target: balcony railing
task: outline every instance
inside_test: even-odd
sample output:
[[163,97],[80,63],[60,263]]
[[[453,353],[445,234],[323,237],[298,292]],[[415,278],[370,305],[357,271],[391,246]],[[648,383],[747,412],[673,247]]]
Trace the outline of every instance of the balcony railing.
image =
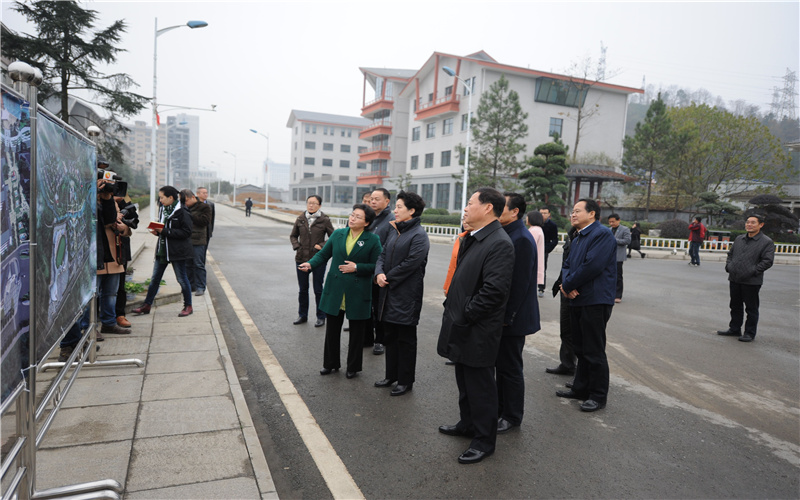
[[366,103],[364,106],[364,108],[368,107],[373,104],[378,102],[385,101],[393,101],[393,96],[382,96],[384,97],[379,97],[371,101]]
[[381,145],[371,148],[369,148],[365,150],[359,151],[360,156],[361,155],[378,152],[391,152],[391,150],[390,146],[386,145]]
[[460,95],[456,94],[454,99],[452,95],[445,96],[428,102],[422,103],[421,99],[418,107],[417,112],[420,112],[426,109],[446,103],[453,101],[456,102],[460,102]]
[[392,126],[392,122],[391,118],[387,118],[383,119],[375,120],[368,125],[362,128],[361,131],[369,130],[369,129],[383,126],[390,127]]
[[359,174],[358,178],[365,177],[376,177],[374,176],[388,177],[388,170],[384,169],[380,170],[370,171]]

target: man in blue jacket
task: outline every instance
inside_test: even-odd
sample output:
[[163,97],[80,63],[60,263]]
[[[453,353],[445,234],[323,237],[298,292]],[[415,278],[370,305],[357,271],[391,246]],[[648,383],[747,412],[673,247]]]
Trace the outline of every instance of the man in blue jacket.
[[605,408],[609,384],[609,369],[605,351],[606,343],[606,325],[610,317],[614,303],[616,286],[616,254],[617,242],[610,229],[599,224],[600,208],[596,201],[582,198],[574,206],[571,215],[571,224],[578,231],[571,245],[569,256],[563,265],[561,292],[569,301],[570,319],[573,346],[578,360],[575,377],[571,390],[556,392],[559,397],[585,400],[580,406],[581,411],[592,412]]
[[522,195],[516,193],[504,192],[506,203],[499,220],[514,246],[514,264],[512,280],[503,323],[503,331],[495,364],[498,401],[498,433],[504,433],[521,425],[524,411],[525,386],[522,355],[526,336],[540,330],[540,320],[537,293],[537,252],[539,251],[533,238],[521,219],[526,213],[526,203]]

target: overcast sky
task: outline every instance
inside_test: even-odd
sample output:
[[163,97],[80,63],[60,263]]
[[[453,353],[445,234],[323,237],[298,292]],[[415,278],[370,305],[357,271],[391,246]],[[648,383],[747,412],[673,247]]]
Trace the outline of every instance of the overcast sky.
[[[617,75],[608,82],[639,88],[645,76],[647,84],[705,89],[728,100],[742,99],[768,109],[774,86],[782,86],[787,67],[797,73],[800,56],[800,11],[798,2],[662,2],[604,2],[392,1],[291,1],[247,2],[123,2],[93,1],[83,4],[99,12],[99,26],[105,27],[118,18],[129,24],[122,46],[127,50],[109,72],[126,72],[134,78],[142,95],[152,96],[154,18],[161,28],[202,19],[210,24],[205,29],[176,29],[158,37],[158,103],[206,108],[215,103],[217,112],[186,111],[201,117],[200,164],[223,171],[223,178],[233,179],[233,158],[222,151],[235,152],[238,158],[238,181],[264,183],[260,167],[267,153],[267,140],[248,131],[254,128],[270,137],[270,161],[289,163],[291,137],[286,125],[291,109],[357,116],[362,104],[363,77],[358,67],[419,69],[434,51],[464,56],[483,49],[500,63],[562,73],[572,64],[587,57],[599,58],[601,41],[607,48],[607,69]],[[12,29],[33,34],[32,28],[3,1],[3,21]],[[150,110],[136,118],[151,122]]]

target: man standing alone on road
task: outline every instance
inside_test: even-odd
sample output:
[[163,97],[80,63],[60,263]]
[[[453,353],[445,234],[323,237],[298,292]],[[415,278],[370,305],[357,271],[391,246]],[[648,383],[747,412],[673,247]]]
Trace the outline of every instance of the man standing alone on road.
[[540,330],[538,298],[537,300],[538,248],[530,232],[526,229],[522,219],[526,211],[526,203],[522,195],[515,193],[505,193],[506,204],[499,220],[513,244],[515,258],[511,285],[503,323],[503,330],[496,362],[496,381],[498,397],[498,412],[497,433],[504,433],[521,425],[524,411],[525,385],[522,354],[526,336],[535,333]]
[[438,432],[453,436],[465,436],[473,438],[468,449],[459,456],[458,461],[463,464],[478,463],[495,451],[498,411],[497,389],[494,377],[495,363],[503,330],[503,321],[515,263],[513,244],[498,220],[506,201],[500,192],[492,188],[480,188],[473,194],[464,210],[464,222],[473,229],[460,244],[457,264],[444,305],[444,311],[437,349],[439,354],[455,363],[455,373],[459,394],[460,421],[454,425],[441,425]]
[[756,337],[759,314],[759,292],[763,282],[763,273],[773,265],[775,248],[772,240],[760,231],[764,225],[764,217],[760,213],[748,217],[745,223],[746,235],[741,235],[737,237],[728,252],[725,269],[728,275],[730,294],[730,311],[731,318],[728,330],[716,332],[720,335],[729,336],[740,336],[745,310],[748,318],[744,324],[744,332],[738,340],[744,342],[751,342]]
[[[554,250],[558,243],[558,227],[551,218],[550,208],[544,207],[538,210],[542,215],[544,220],[543,229],[545,244],[544,250],[545,254],[544,260],[545,262],[545,274],[547,267],[548,255]],[[545,287],[544,282],[538,287],[538,296],[543,298]],[[538,249],[538,251],[542,251],[542,249]],[[545,282],[546,280],[546,274],[545,275]]]
[[689,242],[690,240],[689,254],[691,259],[689,265],[696,266],[700,266],[699,250],[705,238],[706,228],[702,223],[700,217],[695,217],[693,221],[689,226],[690,233]]
[[630,231],[627,227],[620,224],[620,218],[618,214],[611,214],[608,219],[609,226],[617,242],[616,253],[616,265],[617,271],[616,284],[615,303],[621,303],[623,292],[623,265],[627,257],[627,247],[631,241],[631,235]]
[[613,308],[616,277],[616,252],[617,242],[610,230],[599,223],[600,207],[593,199],[582,199],[574,206],[571,216],[571,222],[577,233],[571,244],[569,255],[563,265],[561,292],[569,300],[571,336],[574,350],[578,360],[575,378],[571,390],[555,392],[559,397],[585,400],[580,406],[581,411],[594,412],[606,406],[609,383],[609,369],[605,351],[606,343],[606,326]]

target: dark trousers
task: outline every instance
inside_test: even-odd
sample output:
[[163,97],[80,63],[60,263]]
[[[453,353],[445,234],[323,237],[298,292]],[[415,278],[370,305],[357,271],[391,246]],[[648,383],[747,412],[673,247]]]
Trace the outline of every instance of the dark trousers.
[[[341,331],[345,316],[345,310],[340,310],[339,314],[336,316],[327,315],[327,319],[324,346],[323,368],[328,369],[337,369],[341,368],[340,353]],[[347,372],[358,372],[362,371],[363,352],[363,333],[366,321],[364,320],[349,320],[350,327],[347,360]]]
[[326,314],[319,308],[323,287],[324,277],[326,269],[326,265],[321,265],[313,269],[309,272],[305,272],[297,269],[297,264],[295,264],[299,289],[298,300],[298,317],[308,318],[309,300],[309,274],[313,274],[313,287],[316,305],[316,317],[319,319],[326,319]]
[[695,242],[690,242],[689,251],[690,259],[691,259],[690,263],[700,265],[699,252],[700,247],[702,243],[700,242]]
[[207,245],[193,245],[193,258],[186,261],[187,263],[187,275],[192,291],[205,291],[207,278],[205,266],[205,258]]
[[500,341],[500,345],[496,361],[496,380],[498,404],[498,415],[514,425],[521,425],[524,409],[525,384],[523,370],[523,359],[522,354],[525,343],[525,336],[503,336]]
[[373,283],[372,294],[372,317],[367,320],[364,335],[364,347],[369,347],[376,343],[384,344],[386,342],[385,335],[385,328],[383,322],[377,320],[378,316],[377,307],[379,307],[379,302],[380,288],[378,285]]
[[152,305],[159,289],[162,278],[167,266],[171,263],[176,278],[181,288],[183,298],[184,306],[192,306],[191,284],[187,275],[186,268],[188,260],[177,260],[169,262],[162,262],[157,258],[154,262],[153,271],[144,304]]
[[497,432],[497,394],[493,367],[474,368],[457,362],[454,369],[459,393],[460,422],[456,425],[458,429],[475,433],[470,448],[486,452],[493,452],[495,448]]
[[576,367],[576,357],[572,342],[572,335],[570,323],[570,308],[567,299],[560,293],[560,334],[561,344],[559,353],[560,365],[565,368],[574,371]]
[[744,320],[744,313],[747,312],[747,318],[744,324],[744,335],[756,336],[760,302],[759,297],[759,292],[762,285],[748,285],[731,282],[729,282],[730,294],[730,303],[731,319],[729,325],[730,330],[735,331],[740,331]]
[[623,294],[623,266],[624,262],[616,262],[617,271],[616,288],[616,293],[615,298],[621,299]]
[[606,404],[609,382],[609,368],[605,351],[606,343],[606,326],[614,306],[602,304],[600,305],[576,306],[570,306],[570,320],[573,346],[578,359],[577,368],[572,390],[581,397],[594,400],[601,404]]
[[417,325],[404,325],[382,322],[385,345],[385,361],[386,365],[385,378],[391,380],[397,380],[398,385],[408,385],[414,383],[417,351]]

